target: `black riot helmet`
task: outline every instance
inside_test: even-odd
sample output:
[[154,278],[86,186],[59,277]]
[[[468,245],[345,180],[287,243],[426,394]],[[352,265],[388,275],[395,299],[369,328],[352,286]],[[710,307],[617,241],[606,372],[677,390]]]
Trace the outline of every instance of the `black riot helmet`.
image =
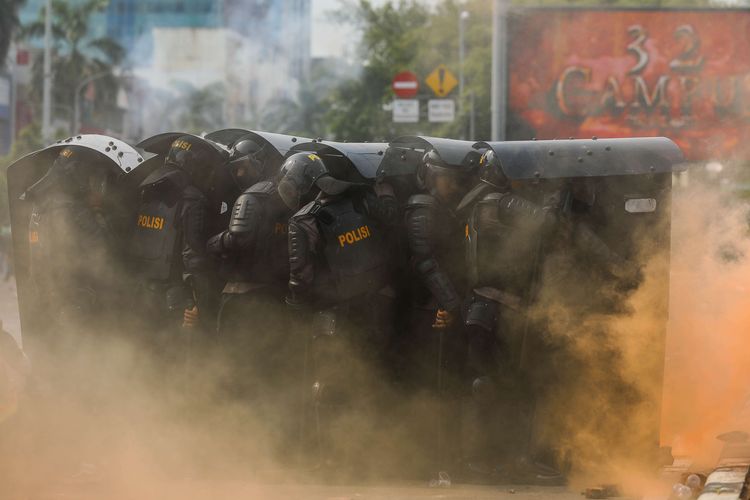
[[82,197],[94,194],[102,197],[106,194],[110,178],[108,160],[98,153],[86,147],[73,145],[63,148],[45,176],[27,190],[27,193],[33,197],[39,197],[50,188],[55,187],[63,192],[76,197]]
[[243,190],[266,178],[264,162],[260,159],[260,154],[263,148],[254,141],[249,139],[245,139],[239,141],[231,147],[230,160],[228,166],[230,173],[240,189]]
[[429,150],[424,155],[416,173],[417,183],[418,187],[427,191],[434,196],[442,198],[438,192],[439,191],[437,177],[449,177],[456,188],[455,193],[450,197],[460,199],[459,190],[463,189],[468,180],[471,173],[470,166],[459,164],[450,164],[443,160],[436,150]]
[[352,184],[332,177],[320,157],[314,153],[300,152],[292,155],[282,164],[279,175],[278,192],[283,201],[290,209],[295,210],[299,208],[303,202],[314,197],[314,188],[317,188],[324,193],[330,195],[340,194],[347,190]]
[[172,144],[165,160],[165,166],[174,167],[186,173],[190,178],[192,183],[198,188],[203,190],[210,187],[210,183],[217,165],[218,151],[212,149],[211,145],[205,141],[193,136],[186,135],[178,138]]
[[488,149],[481,157],[479,161],[479,180],[494,187],[502,189],[507,187],[509,183],[508,179],[503,170],[500,160],[495,152],[491,149]]

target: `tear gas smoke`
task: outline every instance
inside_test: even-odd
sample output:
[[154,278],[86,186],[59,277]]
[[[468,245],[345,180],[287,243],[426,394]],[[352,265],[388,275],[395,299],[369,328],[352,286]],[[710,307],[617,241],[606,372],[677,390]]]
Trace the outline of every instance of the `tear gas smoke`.
[[[573,483],[620,482],[632,491],[642,490],[653,473],[653,431],[659,423],[658,407],[663,394],[658,378],[664,354],[658,348],[665,309],[670,307],[661,443],[675,446],[674,454],[690,454],[709,464],[715,450],[714,435],[729,430],[746,428],[749,371],[743,358],[750,348],[744,327],[749,319],[745,291],[750,272],[743,206],[727,206],[720,193],[700,187],[676,191],[673,203],[672,264],[652,241],[640,240],[638,260],[643,264],[638,289],[612,286],[592,291],[569,283],[595,282],[588,262],[576,262],[575,255],[552,252],[544,267],[542,291],[531,321],[551,349],[534,369],[529,385],[539,397],[536,408],[526,415],[534,428],[535,442],[573,459]],[[209,478],[254,483],[311,481],[311,476],[295,465],[301,446],[281,430],[289,414],[261,410],[228,397],[223,388],[227,375],[223,361],[208,353],[197,361],[199,368],[188,380],[180,370],[163,371],[163,353],[152,358],[130,323],[131,308],[112,310],[107,326],[86,331],[56,331],[59,341],[53,353],[60,378],[53,385],[34,375],[20,413],[0,426],[0,475],[6,492],[41,495],[72,488],[90,466],[110,498],[162,498],[179,493],[179,498],[207,498],[212,494],[191,481]],[[346,438],[338,443],[347,457],[361,457],[360,479],[395,479],[432,469],[434,457],[425,454],[424,442],[436,439],[426,424],[435,420],[438,411],[434,397],[424,394],[401,395],[384,390],[387,375],[363,362],[352,361],[352,370],[364,383],[358,390],[377,395],[385,404],[380,408],[355,408],[337,420],[334,427]],[[671,265],[671,306],[666,303],[662,277],[667,265]],[[312,417],[300,411],[298,426],[313,425]]]
[[672,266],[669,333],[667,343],[662,441],[673,446],[673,454],[690,456],[700,465],[710,464],[718,457],[719,443],[716,439],[717,434],[734,430],[750,430],[750,414],[748,410],[750,391],[750,370],[746,358],[750,352],[750,340],[748,336],[750,288],[750,243],[748,236],[747,204],[734,201],[724,192],[699,186],[691,186],[675,198],[674,208]]

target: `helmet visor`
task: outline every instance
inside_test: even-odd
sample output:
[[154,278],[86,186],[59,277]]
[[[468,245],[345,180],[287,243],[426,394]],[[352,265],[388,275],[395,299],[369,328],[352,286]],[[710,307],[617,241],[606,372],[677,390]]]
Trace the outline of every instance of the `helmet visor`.
[[277,188],[279,195],[287,207],[291,210],[295,210],[299,208],[302,195],[302,190],[294,177],[286,175],[279,183]]
[[244,189],[252,185],[261,180],[262,173],[261,165],[250,156],[248,155],[231,161],[228,165],[229,172],[236,183],[240,188]]

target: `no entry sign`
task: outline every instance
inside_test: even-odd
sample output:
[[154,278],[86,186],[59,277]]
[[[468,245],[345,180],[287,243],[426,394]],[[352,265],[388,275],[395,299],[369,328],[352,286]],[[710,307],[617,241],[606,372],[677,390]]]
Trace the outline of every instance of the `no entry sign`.
[[417,77],[415,73],[408,71],[397,73],[393,79],[392,88],[396,96],[400,98],[411,98],[417,95],[419,86]]

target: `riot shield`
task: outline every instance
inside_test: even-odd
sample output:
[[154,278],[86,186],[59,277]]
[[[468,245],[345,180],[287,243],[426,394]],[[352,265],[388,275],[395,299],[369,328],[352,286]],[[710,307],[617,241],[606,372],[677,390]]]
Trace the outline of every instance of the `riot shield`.
[[435,150],[446,163],[453,165],[475,165],[480,155],[475,142],[423,136],[404,136],[391,141],[380,168],[379,175],[386,177],[414,174],[425,153],[430,150]]
[[231,149],[238,141],[249,139],[256,143],[263,151],[267,151],[264,155],[264,160],[274,163],[276,167],[280,166],[284,158],[290,149],[299,144],[311,142],[312,139],[281,134],[233,128],[231,129],[224,129],[207,134],[205,138],[214,141]]
[[33,338],[37,330],[44,325],[39,324],[40,317],[38,299],[31,286],[30,279],[30,243],[29,224],[32,207],[32,201],[25,196],[27,189],[43,177],[47,172],[61,150],[72,145],[88,148],[99,153],[109,166],[116,181],[113,192],[108,195],[114,198],[109,201],[111,206],[119,206],[122,210],[121,218],[127,219],[130,212],[136,208],[136,185],[131,178],[139,176],[142,168],[148,169],[149,158],[134,148],[115,138],[98,135],[81,135],[63,140],[21,158],[8,167],[7,174],[14,261],[22,332],[26,341]]
[[419,190],[415,175],[425,153],[430,150],[435,150],[445,162],[454,165],[460,165],[471,168],[478,164],[478,160],[481,155],[481,150],[474,147],[475,142],[423,136],[402,136],[390,142],[378,171],[377,176],[382,179],[386,179],[389,184],[393,186],[400,203],[404,204],[409,197]]
[[[537,403],[535,430],[546,433],[544,446],[559,450],[567,434],[578,432],[591,433],[591,442],[608,444],[595,452],[604,455],[614,450],[628,449],[635,454],[657,456],[659,440],[661,391],[668,315],[672,175],[685,169],[682,152],[667,138],[608,139],[500,142],[477,142],[476,148],[494,150],[514,191],[537,204],[552,206],[559,217],[554,239],[540,241],[528,289],[526,318],[523,327],[507,335],[519,344],[517,363],[525,379],[544,390]],[[566,413],[585,412],[588,404],[588,414],[597,416],[597,428],[584,428],[588,423],[578,415],[578,424],[572,424]],[[556,408],[552,400],[577,400],[580,407]]]
[[307,151],[314,152],[323,159],[326,166],[334,177],[350,182],[360,184],[373,183],[377,176],[379,167],[383,159],[388,145],[384,143],[346,143],[327,141],[314,141],[294,146],[289,152],[303,152]]
[[591,139],[491,142],[477,142],[475,148],[492,148],[500,160],[507,178],[517,180],[539,178],[547,179],[562,178],[616,176],[670,173],[684,161],[679,147],[669,139],[662,137],[642,138]]

